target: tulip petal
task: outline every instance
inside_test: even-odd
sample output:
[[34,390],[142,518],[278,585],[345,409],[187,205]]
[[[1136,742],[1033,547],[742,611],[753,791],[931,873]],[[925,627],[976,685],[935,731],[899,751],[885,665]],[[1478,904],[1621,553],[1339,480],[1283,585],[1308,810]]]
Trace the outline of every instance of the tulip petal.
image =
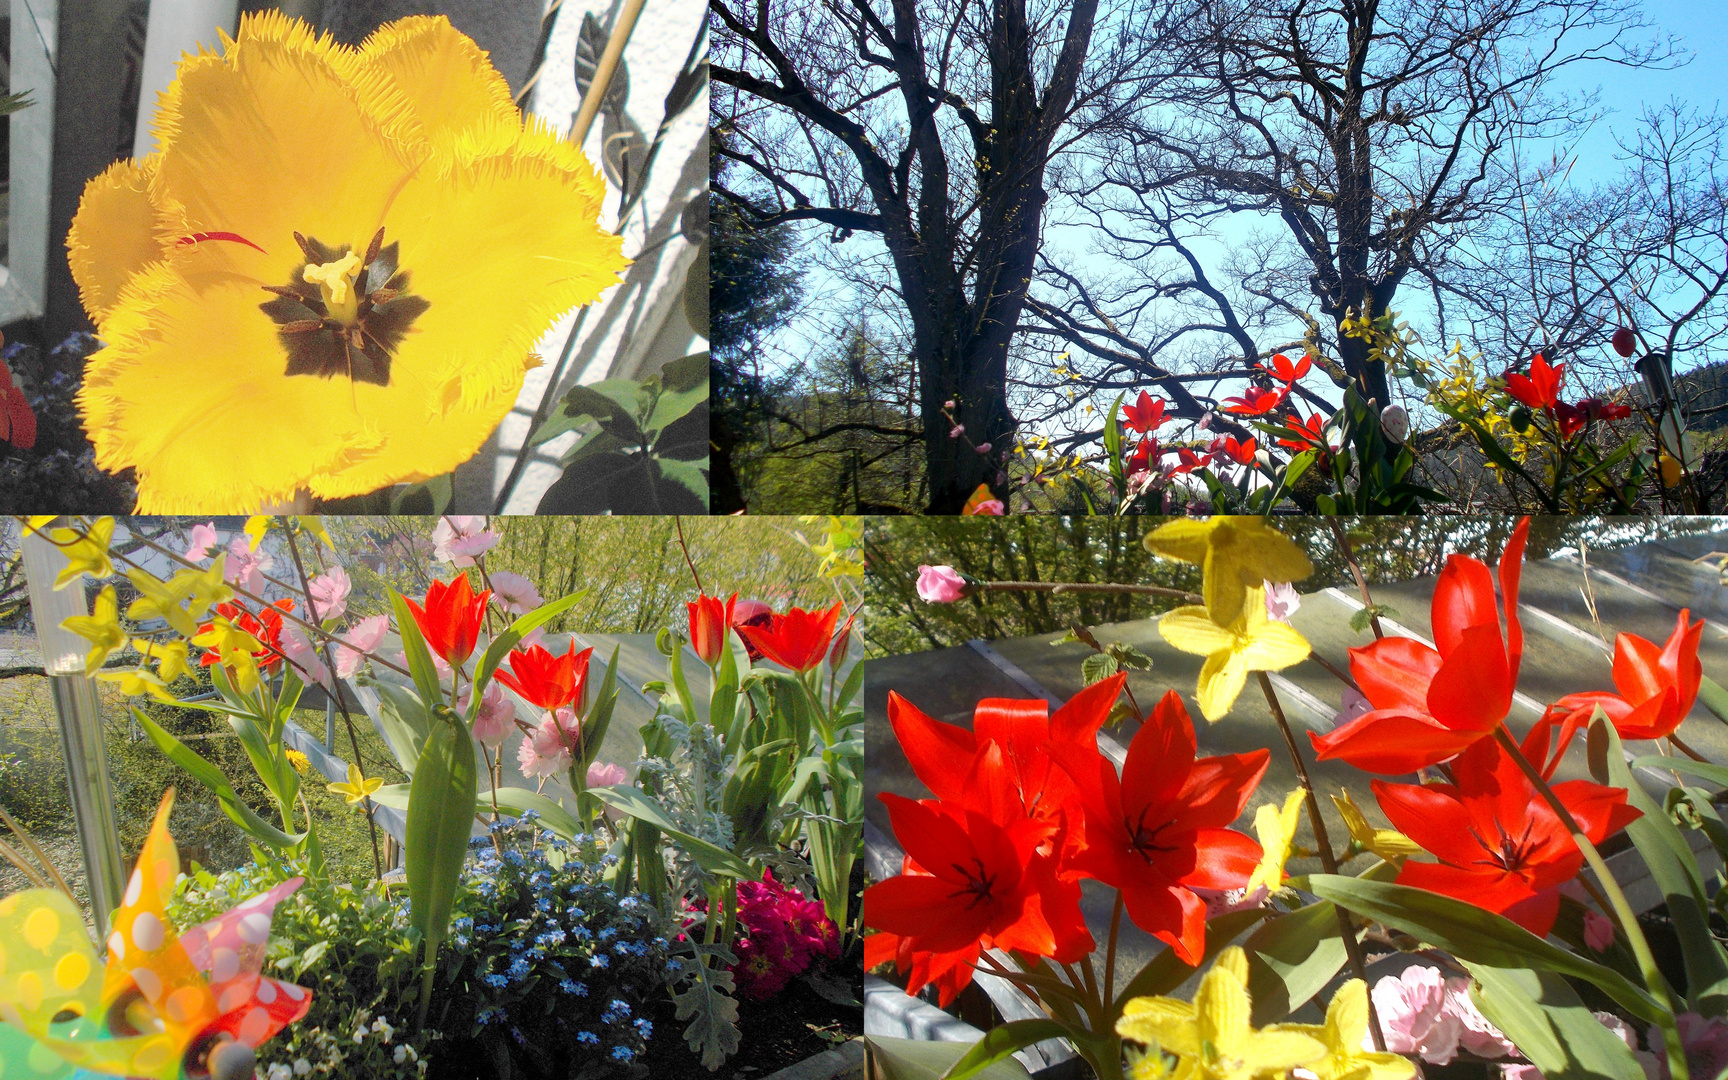
[[956,725],[948,724],[931,718],[895,692],[890,691],[888,705],[889,720],[901,748],[915,775],[938,799],[953,800],[958,798],[977,745],[974,733]]
[[1482,736],[1477,732],[1455,732],[1439,724],[1430,716],[1396,710],[1376,710],[1323,735],[1308,733],[1320,760],[1341,759],[1362,770],[1386,774],[1407,774],[1453,757]]
[[1428,711],[1440,724],[1455,731],[1480,735],[1490,730],[1507,716],[1513,699],[1514,678],[1508,667],[1504,644],[1498,625],[1477,625],[1462,629],[1451,651],[1442,649],[1444,660],[1428,690],[1427,701]]
[[985,905],[966,905],[963,897],[956,899],[954,885],[934,877],[900,875],[871,886],[865,893],[865,910],[869,926],[912,937],[915,949],[942,952],[958,949],[977,939],[986,930]]
[[1411,840],[1444,861],[1459,865],[1468,865],[1485,856],[1485,850],[1472,833],[1472,819],[1453,785],[1424,785],[1396,784],[1374,779],[1370,787],[1391,824]]
[[1496,605],[1493,578],[1484,563],[1471,557],[1455,554],[1448,557],[1433,591],[1431,614],[1435,647],[1443,657],[1450,656],[1459,643],[1465,629],[1481,626],[1492,626],[1498,636],[1499,628],[1499,613]]
[[1427,691],[1442,663],[1442,656],[1431,647],[1413,638],[1390,636],[1378,640],[1368,646],[1349,650],[1351,670],[1363,694],[1377,710],[1397,709],[1419,713],[1426,712]]

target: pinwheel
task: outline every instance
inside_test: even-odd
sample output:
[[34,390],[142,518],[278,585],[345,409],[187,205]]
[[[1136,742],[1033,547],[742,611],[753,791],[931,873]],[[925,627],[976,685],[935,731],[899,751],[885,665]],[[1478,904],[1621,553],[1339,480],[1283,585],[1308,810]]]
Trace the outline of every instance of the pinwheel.
[[166,824],[175,798],[171,789],[162,801],[121,905],[113,915],[105,965],[100,967],[75,903],[62,892],[36,888],[0,899],[0,1074],[0,1080],[59,1080],[119,1076],[158,1080],[246,1080],[253,1075],[256,1048],[308,1012],[310,990],[260,975],[274,907],[298,888],[304,879],[289,880],[201,925],[176,933],[167,920],[166,908],[181,864]]

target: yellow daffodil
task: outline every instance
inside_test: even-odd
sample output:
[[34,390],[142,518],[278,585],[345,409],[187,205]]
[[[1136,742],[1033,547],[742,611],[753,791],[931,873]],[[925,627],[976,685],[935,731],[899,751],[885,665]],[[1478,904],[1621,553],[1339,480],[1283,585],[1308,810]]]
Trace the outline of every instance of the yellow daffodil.
[[256,552],[268,532],[273,519],[267,515],[254,515],[249,517],[242,530],[249,537],[248,546],[250,551]]
[[1422,852],[1422,848],[1398,830],[1373,827],[1348,793],[1344,792],[1331,796],[1353,840],[1363,848],[1390,862],[1403,857]]
[[136,639],[131,646],[147,658],[158,662],[157,674],[165,684],[171,684],[177,677],[192,675],[188,659],[188,646],[185,640],[155,641],[147,639]]
[[1237,619],[1247,601],[1247,590],[1269,581],[1275,583],[1302,580],[1313,573],[1312,563],[1295,543],[1254,516],[1216,516],[1204,521],[1178,519],[1161,526],[1145,538],[1145,546],[1154,554],[1202,565],[1204,602],[1214,621],[1227,626]]
[[1327,1052],[1323,1058],[1307,1063],[1303,1066],[1320,1080],[1410,1080],[1416,1073],[1415,1066],[1407,1057],[1394,1053],[1363,1050],[1363,1044],[1367,1036],[1369,1017],[1367,985],[1360,979],[1350,979],[1339,988],[1330,1002],[1323,1025],[1279,1024],[1267,1027],[1266,1032],[1297,1034],[1320,1040]]
[[102,680],[118,683],[122,694],[128,697],[135,697],[148,695],[166,702],[171,702],[175,700],[161,679],[148,669],[141,668],[132,670],[97,671],[95,677]]
[[210,566],[202,571],[183,569],[176,574],[176,581],[183,577],[190,589],[190,613],[194,619],[202,619],[211,606],[233,600],[236,594],[225,579],[225,563],[226,553],[218,553]]
[[226,617],[218,616],[212,622],[209,630],[192,638],[192,644],[216,651],[233,677],[236,687],[244,693],[250,693],[257,688],[259,681],[254,654],[263,648],[262,644],[249,633],[237,627]]
[[308,775],[310,767],[309,759],[306,754],[294,749],[287,749],[286,757],[291,766],[302,776]]
[[66,243],[73,274],[105,347],[89,357],[79,403],[101,467],[137,470],[139,512],[249,512],[307,491],[324,498],[355,495],[448,472],[475,453],[514,405],[539,338],[569,308],[594,301],[625,265],[620,239],[597,228],[605,185],[581,152],[537,119],[522,120],[506,83],[476,44],[441,17],[413,17],[386,24],[353,49],[273,10],[244,16],[235,38],[183,58],[154,119],[160,152],[117,164],[88,184]]
[[88,529],[66,528],[52,530],[49,536],[69,561],[56,578],[55,590],[63,589],[86,574],[98,579],[109,577],[114,573],[108,550],[115,525],[113,517],[103,517],[92,523]]
[[95,599],[92,615],[67,617],[61,624],[64,628],[90,641],[93,647],[87,656],[85,671],[87,675],[98,671],[110,653],[125,648],[129,641],[129,635],[119,621],[117,594],[113,585],[103,587]]
[[343,795],[350,805],[358,804],[378,790],[384,782],[380,778],[366,779],[356,765],[348,764],[346,783],[331,783],[326,786],[330,791]]
[[1246,884],[1247,891],[1251,893],[1262,884],[1272,891],[1280,888],[1285,878],[1285,864],[1292,855],[1302,807],[1307,791],[1299,787],[1288,794],[1281,808],[1275,804],[1264,804],[1257,810],[1254,825],[1263,850],[1263,858]]
[[178,573],[170,582],[163,582],[148,572],[137,568],[127,570],[127,576],[141,596],[129,605],[126,616],[136,623],[158,618],[163,619],[177,632],[189,638],[198,632],[196,620],[182,605],[192,594],[191,583]]
[[1115,1027],[1122,1037],[1154,1045],[1183,1059],[1177,1075],[1203,1080],[1253,1080],[1280,1076],[1293,1067],[1310,1065],[1326,1056],[1327,1045],[1306,1033],[1269,1028],[1259,1032],[1250,1026],[1251,1002],[1247,989],[1247,959],[1240,947],[1226,948],[1203,978],[1192,1003],[1162,996],[1130,999]]
[[1213,622],[1206,607],[1184,606],[1167,613],[1159,620],[1159,631],[1169,644],[1183,651],[1208,657],[1200,673],[1196,697],[1207,720],[1214,721],[1226,715],[1244,686],[1249,671],[1277,671],[1306,659],[1311,650],[1309,644],[1292,626],[1268,618],[1261,586],[1248,589],[1237,620],[1226,627]]

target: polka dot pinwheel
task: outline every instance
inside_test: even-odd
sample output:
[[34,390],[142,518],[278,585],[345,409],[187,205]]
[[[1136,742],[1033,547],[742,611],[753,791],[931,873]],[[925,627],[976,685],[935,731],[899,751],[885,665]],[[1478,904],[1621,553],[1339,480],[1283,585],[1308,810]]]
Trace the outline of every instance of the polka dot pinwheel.
[[78,1080],[83,1077],[120,1076],[158,1080],[245,1080],[253,1075],[256,1048],[305,1015],[311,1004],[310,990],[260,975],[274,907],[298,888],[303,879],[291,879],[205,923],[178,933],[167,922],[166,907],[181,865],[166,823],[174,801],[172,790],[163,799],[121,905],[114,913],[105,966],[99,964],[87,936],[82,914],[63,892],[44,889],[23,891],[0,900],[0,1070],[0,1080]]

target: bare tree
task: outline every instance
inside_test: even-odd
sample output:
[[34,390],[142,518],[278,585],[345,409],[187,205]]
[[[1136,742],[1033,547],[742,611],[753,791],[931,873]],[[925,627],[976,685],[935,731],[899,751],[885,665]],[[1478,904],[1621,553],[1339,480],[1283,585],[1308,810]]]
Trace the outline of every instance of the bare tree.
[[[1097,0],[709,0],[716,27],[714,79],[735,92],[716,94],[714,109],[733,137],[723,153],[756,172],[761,193],[715,188],[765,223],[805,220],[826,224],[835,243],[861,232],[877,235],[886,248],[908,321],[918,378],[930,513],[955,513],[981,482],[1003,492],[999,462],[1017,426],[1008,402],[1009,345],[1018,327],[1040,245],[1050,165],[1084,135],[1116,120],[1177,58],[1167,45],[1173,3],[1152,8],[1137,0],[1101,10]],[[980,455],[949,435],[955,421],[964,425],[974,444],[992,443],[997,452]]]

